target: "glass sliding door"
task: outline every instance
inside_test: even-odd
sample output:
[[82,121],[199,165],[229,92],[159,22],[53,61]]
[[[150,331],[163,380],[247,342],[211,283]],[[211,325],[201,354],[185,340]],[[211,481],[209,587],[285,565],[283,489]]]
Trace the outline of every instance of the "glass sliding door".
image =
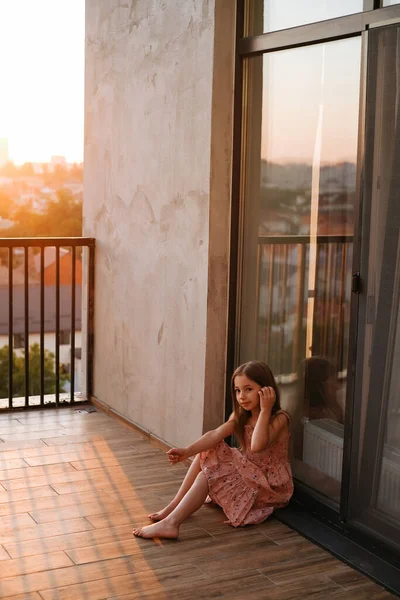
[[[248,35],[255,35],[263,33],[276,31],[307,24],[323,21],[337,17],[358,13],[363,11],[363,0],[325,0],[321,1],[311,0],[249,0],[248,15]],[[394,0],[386,0],[389,2],[394,2]]]
[[360,297],[357,372],[353,421],[354,434],[350,496],[350,518],[400,547],[400,59],[400,25],[370,31],[368,45],[368,75],[366,124],[365,183],[361,246],[361,274],[363,283]]
[[293,415],[294,473],[297,479],[334,501],[340,497],[350,304],[358,125],[361,37],[354,38],[265,54],[245,60],[244,167],[242,190],[242,263],[239,277],[241,290],[238,323],[237,362],[255,359],[266,361],[273,370],[281,389],[283,406]]

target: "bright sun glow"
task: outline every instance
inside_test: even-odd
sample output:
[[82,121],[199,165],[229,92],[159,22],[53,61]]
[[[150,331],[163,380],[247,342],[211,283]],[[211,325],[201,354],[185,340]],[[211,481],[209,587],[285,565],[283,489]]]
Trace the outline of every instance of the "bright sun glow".
[[17,165],[26,162],[49,162],[51,155],[63,155],[70,162],[83,160],[84,31],[84,0],[0,0],[0,53],[1,59],[0,138],[7,138],[9,143],[9,156]]

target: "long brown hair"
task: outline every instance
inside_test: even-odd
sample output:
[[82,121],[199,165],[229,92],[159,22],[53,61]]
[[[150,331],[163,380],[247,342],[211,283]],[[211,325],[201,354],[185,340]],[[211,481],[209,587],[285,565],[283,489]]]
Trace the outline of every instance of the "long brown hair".
[[244,375],[249,379],[262,387],[272,387],[275,393],[275,402],[271,412],[271,416],[275,414],[281,409],[280,404],[280,395],[279,390],[272,372],[266,363],[258,361],[250,361],[238,367],[234,372],[231,379],[231,391],[233,407],[237,423],[236,431],[239,441],[243,444],[244,428],[251,414],[240,406],[236,398],[235,387],[234,381],[236,376]]

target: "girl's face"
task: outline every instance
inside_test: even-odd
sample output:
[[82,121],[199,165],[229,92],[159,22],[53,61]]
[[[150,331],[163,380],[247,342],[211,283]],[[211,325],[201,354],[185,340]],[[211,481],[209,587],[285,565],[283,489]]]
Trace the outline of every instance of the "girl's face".
[[336,395],[338,391],[339,387],[336,375],[333,375],[328,378],[323,384],[324,388],[324,392],[326,397],[327,403],[331,402],[335,402],[336,398]]
[[241,407],[248,411],[251,411],[259,407],[260,403],[259,391],[262,387],[250,379],[245,375],[237,375],[234,379],[234,386],[236,398],[237,401]]

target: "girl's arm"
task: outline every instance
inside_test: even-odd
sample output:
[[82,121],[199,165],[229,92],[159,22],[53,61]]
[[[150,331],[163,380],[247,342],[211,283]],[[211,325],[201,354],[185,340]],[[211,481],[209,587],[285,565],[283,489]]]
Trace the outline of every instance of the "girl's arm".
[[288,424],[287,417],[283,414],[278,415],[271,420],[271,413],[273,405],[275,401],[275,391],[270,387],[260,389],[260,413],[257,420],[252,437],[251,444],[251,452],[261,452],[276,441],[283,429],[287,428]]
[[216,445],[234,432],[236,424],[236,420],[233,412],[228,421],[219,427],[206,433],[194,443],[184,448],[173,448],[167,452],[170,462],[174,464],[183,461],[192,456],[216,446]]

